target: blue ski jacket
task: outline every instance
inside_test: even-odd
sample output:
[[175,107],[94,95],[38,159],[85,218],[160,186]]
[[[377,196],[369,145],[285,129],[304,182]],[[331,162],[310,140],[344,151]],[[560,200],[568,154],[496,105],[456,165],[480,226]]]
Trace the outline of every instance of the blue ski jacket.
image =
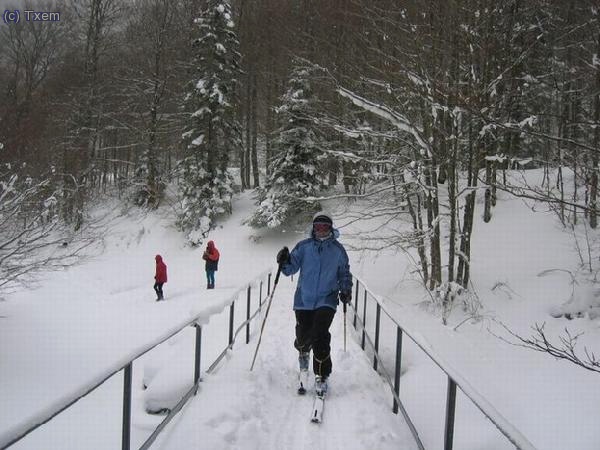
[[342,244],[336,240],[340,233],[334,229],[331,237],[322,241],[312,237],[299,242],[290,253],[289,261],[282,266],[282,273],[287,276],[300,272],[294,299],[294,310],[313,310],[324,306],[336,310],[338,303],[338,292],[351,292],[352,286],[352,278],[350,272],[348,256]]

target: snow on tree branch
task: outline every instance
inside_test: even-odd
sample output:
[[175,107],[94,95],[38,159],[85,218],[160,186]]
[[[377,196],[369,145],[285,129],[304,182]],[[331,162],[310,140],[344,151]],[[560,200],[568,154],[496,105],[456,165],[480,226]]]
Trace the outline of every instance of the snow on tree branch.
[[431,146],[423,136],[422,134],[422,130],[411,124],[407,118],[386,106],[375,103],[351,91],[340,86],[337,90],[340,95],[351,100],[353,104],[386,120],[399,129],[413,136],[421,148],[425,150],[430,157],[432,153]]
[[21,181],[18,175],[10,173],[0,174],[0,292],[8,290],[18,285],[25,285],[32,280],[33,275],[38,272],[67,266],[82,257],[82,250],[97,241],[99,230],[106,230],[105,224],[98,225],[96,221],[90,221],[74,235],[58,218],[58,194],[51,189],[52,183],[46,178],[36,182],[30,178]]

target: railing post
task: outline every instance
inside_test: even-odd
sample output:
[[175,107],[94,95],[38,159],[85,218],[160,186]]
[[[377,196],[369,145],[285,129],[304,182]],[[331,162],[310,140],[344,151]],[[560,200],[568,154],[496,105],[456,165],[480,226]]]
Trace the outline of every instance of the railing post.
[[247,311],[246,318],[247,322],[246,327],[246,343],[248,344],[250,340],[250,325],[249,321],[250,317],[251,297],[251,286],[248,286],[247,291]]
[[356,286],[355,295],[354,306],[355,304],[354,312],[353,325],[356,330],[357,326],[357,322],[358,306],[359,286],[360,282],[356,278]]
[[378,353],[379,347],[380,325],[381,307],[378,301],[376,304],[376,318],[375,331],[374,354],[374,358],[373,367],[375,371],[377,371],[378,365]]
[[262,304],[262,296],[263,286],[263,282],[261,279],[259,289],[259,309],[261,308]]
[[271,291],[271,280],[272,274],[270,273],[269,272],[268,277],[267,292],[267,296],[270,295]]
[[132,361],[124,367],[124,379],[123,402],[122,432],[122,450],[130,450],[131,414],[132,381]]
[[[401,369],[402,343],[402,339],[403,335],[402,330],[398,325],[397,329],[396,348],[396,360],[395,369],[394,386],[394,390],[399,398],[399,388]],[[398,413],[398,403],[394,397],[393,409],[393,413],[396,414]]]
[[231,304],[230,308],[229,327],[229,345],[231,345],[233,341],[233,335],[234,329],[233,331],[234,323],[234,315],[235,299]]
[[363,351],[365,348],[365,339],[366,319],[366,313],[367,295],[367,291],[365,288],[364,293],[363,314],[363,325],[362,336],[361,345]]
[[445,430],[444,446],[444,450],[452,450],[453,446],[453,439],[454,425],[455,413],[456,391],[456,383],[448,376],[447,398],[446,407]]
[[200,378],[201,352],[202,329],[201,325],[195,324],[196,333],[195,334],[195,352],[194,375],[194,383],[196,386],[199,382]]

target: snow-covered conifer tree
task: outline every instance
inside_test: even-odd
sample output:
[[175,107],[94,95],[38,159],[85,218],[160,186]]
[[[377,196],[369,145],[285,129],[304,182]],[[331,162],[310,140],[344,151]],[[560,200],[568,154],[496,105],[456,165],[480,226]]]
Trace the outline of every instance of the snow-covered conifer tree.
[[178,221],[181,228],[189,232],[188,237],[192,244],[199,244],[216,217],[231,210],[232,178],[228,171],[230,152],[237,151],[240,144],[240,127],[235,117],[239,68],[239,43],[234,29],[231,8],[227,0],[208,0],[199,17],[194,22],[194,45],[193,75],[191,90],[186,97],[186,110],[189,114],[189,119],[183,136],[186,146],[184,159],[180,162],[180,178],[179,191],[183,208]]
[[311,87],[310,78],[311,69],[296,64],[291,74],[286,92],[281,98],[281,104],[276,110],[281,125],[274,143],[274,154],[270,172],[263,187],[258,192],[258,208],[248,222],[255,226],[277,227],[301,212],[310,212],[319,208],[319,203],[310,199],[319,193],[318,167],[319,162],[322,157],[322,147],[325,143],[320,138],[313,117],[317,100]]

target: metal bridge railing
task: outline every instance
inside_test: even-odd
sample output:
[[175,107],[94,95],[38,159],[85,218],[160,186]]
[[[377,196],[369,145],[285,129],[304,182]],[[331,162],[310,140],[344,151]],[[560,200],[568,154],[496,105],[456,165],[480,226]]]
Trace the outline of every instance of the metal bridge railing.
[[[132,380],[133,363],[148,352],[190,326],[195,327],[194,368],[193,385],[168,413],[157,427],[140,447],[140,449],[148,449],[166,426],[188,401],[192,397],[197,393],[200,381],[200,370],[202,343],[202,327],[198,322],[201,315],[172,328],[163,335],[147,345],[135,355],[130,356],[128,361],[117,369],[109,372],[97,382],[92,382],[79,393],[65,399],[51,410],[42,412],[34,421],[25,421],[0,434],[0,450],[4,450],[17,442],[70,407],[79,400],[92,392],[118,373],[123,371],[122,428],[121,449],[126,450],[131,449],[131,420]],[[227,345],[206,372],[211,373],[227,353],[232,348],[239,333],[245,329],[246,345],[250,340],[250,324],[260,312],[262,307],[264,282],[266,281],[267,297],[271,291],[271,284],[272,272],[270,270],[263,273],[245,287],[241,289],[231,297],[229,307],[229,329]],[[240,293],[246,291],[245,300],[245,321],[234,330],[235,305],[240,303]],[[253,285],[258,287],[258,300],[255,310],[251,311]]]
[[[528,450],[536,449],[525,436],[499,413],[489,401],[474,389],[460,373],[453,368],[436,352],[429,345],[419,334],[412,331],[398,319],[391,316],[375,295],[371,292],[363,281],[354,276],[355,284],[354,304],[350,306],[353,313],[353,326],[360,336],[360,342],[362,349],[366,352],[366,345],[373,354],[373,367],[375,371],[379,372],[390,387],[393,397],[393,412],[397,413],[400,409],[420,449],[425,449],[415,427],[400,399],[400,385],[401,361],[404,335],[411,339],[421,351],[425,353],[445,374],[447,378],[447,385],[446,406],[444,428],[444,450],[453,450],[454,424],[456,404],[456,391],[458,387],[471,401],[498,429],[517,449]],[[395,328],[395,364],[393,381],[383,362],[380,353],[380,340],[382,335],[381,324],[382,313],[389,318]],[[367,330],[367,320],[372,320],[367,313],[372,317],[373,311],[367,308],[373,305],[375,309],[374,328],[374,337]],[[360,294],[362,286],[362,297]]]
[[[361,348],[366,351],[367,345],[373,353],[373,368],[384,377],[391,390],[393,397],[393,413],[402,413],[420,449],[424,448],[417,431],[400,399],[400,384],[401,362],[404,335],[408,336],[445,374],[448,380],[447,387],[444,441],[444,450],[452,450],[453,446],[456,393],[457,386],[517,449],[535,450],[535,447],[480,394],[417,334],[391,316],[373,293],[368,289],[363,281],[355,277],[354,304],[350,306],[353,313],[353,326],[360,334]],[[134,361],[189,326],[195,327],[194,373],[192,386],[172,409],[142,445],[139,449],[148,449],[164,428],[198,390],[200,380],[200,368],[202,344],[202,326],[197,323],[199,316],[174,328],[161,337],[146,346],[143,350],[129,358],[126,364],[109,373],[98,382],[89,384],[83,392],[65,400],[51,411],[43,413],[32,425],[30,421],[19,424],[0,436],[0,449],[5,449],[14,444],[42,425],[46,423],[106,382],[110,378],[123,370],[122,442],[121,449],[127,450],[131,449],[131,419],[132,373]],[[250,324],[260,312],[262,306],[264,278],[267,278],[267,297],[271,292],[271,284],[272,272],[262,274],[255,280],[232,296],[229,306],[229,321],[228,344],[205,372],[211,373],[232,348],[238,335],[244,330],[247,345],[250,340]],[[390,319],[396,328],[395,357],[395,367],[393,380],[383,362],[380,354],[381,326],[382,313]],[[235,305],[239,303],[239,293],[246,290],[245,320],[234,330]],[[373,338],[367,328],[367,316],[368,306],[375,306],[375,328]],[[251,311],[252,285],[258,281],[258,303],[255,310]],[[360,299],[361,286],[363,295]]]

